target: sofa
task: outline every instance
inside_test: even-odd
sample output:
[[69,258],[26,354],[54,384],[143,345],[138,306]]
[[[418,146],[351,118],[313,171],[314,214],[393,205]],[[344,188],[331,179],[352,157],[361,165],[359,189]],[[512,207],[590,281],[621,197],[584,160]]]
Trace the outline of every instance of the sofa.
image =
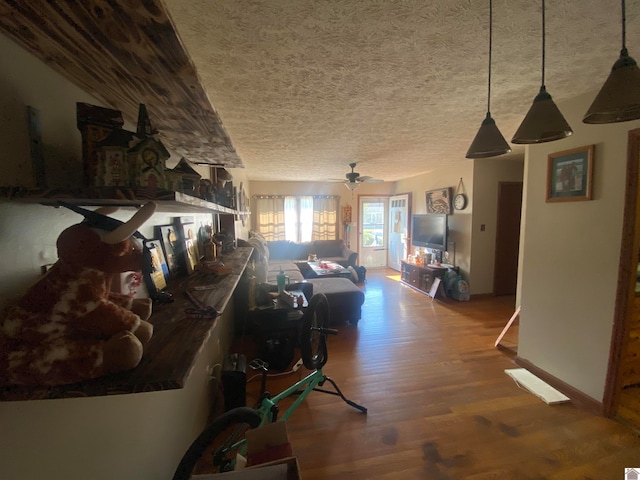
[[[361,308],[365,299],[364,292],[354,284],[351,279],[341,278],[331,278],[305,279],[297,263],[307,261],[310,254],[315,254],[319,260],[332,261],[351,269],[354,275],[358,253],[348,249],[342,240],[329,240],[300,243],[285,241],[267,241],[259,234],[251,232],[249,241],[238,240],[238,246],[250,246],[254,248],[250,262],[250,274],[262,291],[265,287],[270,291],[276,291],[276,276],[281,270],[289,277],[290,289],[301,289],[309,300],[313,294],[322,293],[327,296],[331,323],[346,323],[357,324],[361,317]],[[236,315],[245,325],[247,329],[264,333],[273,330],[273,320],[279,318],[270,311],[248,314],[247,306],[251,303],[248,299],[248,286],[244,284],[249,280],[243,279],[236,292],[237,304]]]
[[276,283],[276,276],[281,270],[288,276],[290,282],[302,281],[304,278],[297,264],[308,260],[309,256],[315,254],[318,259],[338,263],[347,268],[356,266],[358,254],[347,247],[343,240],[319,240],[299,243],[284,240],[272,241],[267,241],[259,234],[252,232],[247,244],[254,248],[254,253],[251,259],[254,263],[256,279],[261,283]]

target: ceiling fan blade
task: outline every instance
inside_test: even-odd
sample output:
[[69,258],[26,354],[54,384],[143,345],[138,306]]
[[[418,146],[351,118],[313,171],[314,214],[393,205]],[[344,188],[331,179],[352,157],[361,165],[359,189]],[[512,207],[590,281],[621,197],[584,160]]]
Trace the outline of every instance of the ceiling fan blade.
[[383,180],[373,178],[369,176],[362,176],[357,179],[358,183],[359,182],[376,183],[383,182]]

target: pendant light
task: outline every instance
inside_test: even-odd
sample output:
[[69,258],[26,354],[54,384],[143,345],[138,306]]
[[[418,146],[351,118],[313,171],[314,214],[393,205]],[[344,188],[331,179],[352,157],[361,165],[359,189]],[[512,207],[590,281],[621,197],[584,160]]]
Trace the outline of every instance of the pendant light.
[[542,0],[542,80],[540,90],[523,121],[510,142],[517,144],[532,144],[548,142],[558,140],[566,137],[572,134],[572,130],[546,90],[545,81],[545,0]]
[[621,0],[622,12],[622,47],[619,58],[614,64],[608,78],[602,87],[583,119],[584,124],[601,124],[622,122],[640,119],[640,69],[634,59],[628,55],[626,44],[626,30],[625,1]]
[[512,150],[500,132],[490,113],[491,74],[492,42],[492,0],[489,1],[490,8],[489,21],[490,19],[489,42],[489,58],[488,81],[488,89],[487,112],[486,117],[483,121],[466,155],[466,158],[484,158],[497,156],[507,153]]

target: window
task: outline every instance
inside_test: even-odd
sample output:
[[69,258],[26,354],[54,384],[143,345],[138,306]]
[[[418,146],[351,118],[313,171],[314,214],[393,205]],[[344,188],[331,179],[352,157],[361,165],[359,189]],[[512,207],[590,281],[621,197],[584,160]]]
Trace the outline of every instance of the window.
[[362,246],[367,247],[384,246],[384,204],[380,202],[363,203],[362,236]]
[[294,242],[310,242],[312,238],[313,202],[313,196],[307,196],[297,197],[291,196],[285,196],[285,239]]
[[286,240],[294,242],[307,242],[315,240],[329,240],[338,238],[338,220],[339,196],[255,196],[255,204],[254,229],[259,232],[269,241],[278,240]]

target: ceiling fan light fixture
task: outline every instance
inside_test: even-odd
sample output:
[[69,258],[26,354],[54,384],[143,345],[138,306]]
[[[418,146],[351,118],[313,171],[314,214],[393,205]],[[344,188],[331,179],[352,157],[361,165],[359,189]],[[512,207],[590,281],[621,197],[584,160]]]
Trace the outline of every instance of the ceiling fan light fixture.
[[489,111],[488,111],[486,117],[483,121],[466,155],[466,158],[486,158],[501,155],[511,151],[510,147],[499,130]]
[[487,99],[487,114],[480,127],[465,156],[467,158],[485,158],[497,156],[507,153],[511,151],[510,147],[499,130],[490,113],[491,79],[492,38],[492,1],[490,0],[489,5],[489,21],[490,25],[489,44],[488,92]]
[[345,182],[345,186],[350,190],[353,191],[358,188],[359,184],[360,183],[354,182]]
[[511,142],[515,144],[534,144],[548,142],[558,140],[570,136],[573,132],[571,128],[549,94],[548,94],[544,85],[542,85],[529,110],[517,131],[512,138]]

